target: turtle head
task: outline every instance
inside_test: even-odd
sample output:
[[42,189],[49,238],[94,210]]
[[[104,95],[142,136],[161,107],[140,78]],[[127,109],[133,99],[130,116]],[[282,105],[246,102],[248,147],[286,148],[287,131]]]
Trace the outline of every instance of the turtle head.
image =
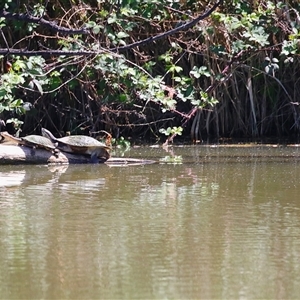
[[52,133],[48,130],[44,128],[41,129],[42,136],[43,136],[49,139],[53,142],[56,142],[57,140]]

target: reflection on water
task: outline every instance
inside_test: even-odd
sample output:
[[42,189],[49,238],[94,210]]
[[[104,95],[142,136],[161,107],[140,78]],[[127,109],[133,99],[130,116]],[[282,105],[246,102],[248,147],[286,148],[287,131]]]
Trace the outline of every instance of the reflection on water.
[[[299,168],[298,148],[258,148],[236,149],[193,147],[173,148],[173,155],[182,156],[182,163],[171,164],[167,163],[141,166],[115,168],[91,165],[48,168],[44,166],[25,166],[3,167],[0,171],[2,185],[0,191],[0,294],[2,299],[38,299],[42,298],[61,299],[126,299],[199,298],[203,299],[254,298],[278,299],[297,298],[300,292],[300,238]],[[129,156],[159,159],[169,154],[160,149],[132,149]],[[9,180],[7,185],[3,184],[5,178]]]

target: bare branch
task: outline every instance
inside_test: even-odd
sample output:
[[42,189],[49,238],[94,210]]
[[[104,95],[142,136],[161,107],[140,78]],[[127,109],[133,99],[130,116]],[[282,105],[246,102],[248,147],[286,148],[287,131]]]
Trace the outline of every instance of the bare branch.
[[[13,55],[36,56],[34,55],[49,56],[58,56],[63,55],[68,56],[95,55],[107,52],[119,52],[127,50],[146,44],[150,43],[174,34],[180,31],[186,30],[192,27],[200,21],[208,17],[224,0],[218,0],[208,11],[194,19],[182,25],[158,35],[121,47],[117,47],[105,50],[106,49],[95,51],[72,51],[50,50],[32,51],[24,49],[6,49],[0,48],[0,54],[5,55],[9,54]],[[31,16],[27,14],[13,14],[2,10],[0,13],[0,17],[11,19],[15,19],[44,25],[53,30],[59,32],[63,32],[67,34],[88,34],[89,31],[85,29],[76,30],[58,26],[53,22],[48,21],[44,19]]]
[[42,50],[36,51],[24,49],[16,49],[10,48],[8,49],[0,48],[0,55],[8,55],[8,54],[12,55],[33,56],[41,56],[46,57],[53,56],[51,57],[58,56],[84,56],[95,55],[104,53],[108,53],[108,51],[106,50],[92,51],[76,51],[54,50],[48,49],[50,50]]
[[114,49],[110,49],[110,51],[122,51],[126,50],[146,44],[166,37],[174,34],[180,31],[184,31],[192,27],[198,23],[200,21],[208,17],[223,1],[224,0],[218,0],[213,6],[213,7],[203,14],[194,19],[189,22],[186,22],[186,23],[171,30],[165,32],[161,34],[136,42],[126,46],[113,48]]
[[46,20],[44,18],[36,17],[33,16],[28,14],[21,14],[11,13],[4,10],[0,11],[0,17],[7,19],[17,20],[26,22],[40,24],[48,28],[53,31],[58,32],[60,32],[66,34],[89,34],[89,30],[85,29],[71,29],[57,25],[55,22]]

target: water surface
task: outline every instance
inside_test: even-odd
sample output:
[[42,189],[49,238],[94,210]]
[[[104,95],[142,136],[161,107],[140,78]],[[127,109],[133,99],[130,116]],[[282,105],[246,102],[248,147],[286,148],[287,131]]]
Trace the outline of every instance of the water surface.
[[298,298],[300,294],[300,181],[299,151],[298,147],[192,147],[172,147],[167,150],[145,147],[131,150],[124,155],[131,157],[157,159],[160,163],[142,166],[110,167],[106,165],[38,166],[0,166],[0,299],[187,299],[253,299],[257,298],[272,299]]

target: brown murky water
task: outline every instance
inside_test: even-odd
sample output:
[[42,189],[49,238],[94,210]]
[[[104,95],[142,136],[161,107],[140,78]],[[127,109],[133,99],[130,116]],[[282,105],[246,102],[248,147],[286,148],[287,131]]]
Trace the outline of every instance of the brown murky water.
[[160,160],[158,164],[140,166],[110,167],[103,165],[86,165],[63,167],[31,166],[0,166],[0,299],[7,299],[230,299],[283,299],[300,298],[300,151],[297,147],[213,148],[195,146],[191,147],[174,147],[168,150],[148,148],[133,149],[125,156],[150,158]]

